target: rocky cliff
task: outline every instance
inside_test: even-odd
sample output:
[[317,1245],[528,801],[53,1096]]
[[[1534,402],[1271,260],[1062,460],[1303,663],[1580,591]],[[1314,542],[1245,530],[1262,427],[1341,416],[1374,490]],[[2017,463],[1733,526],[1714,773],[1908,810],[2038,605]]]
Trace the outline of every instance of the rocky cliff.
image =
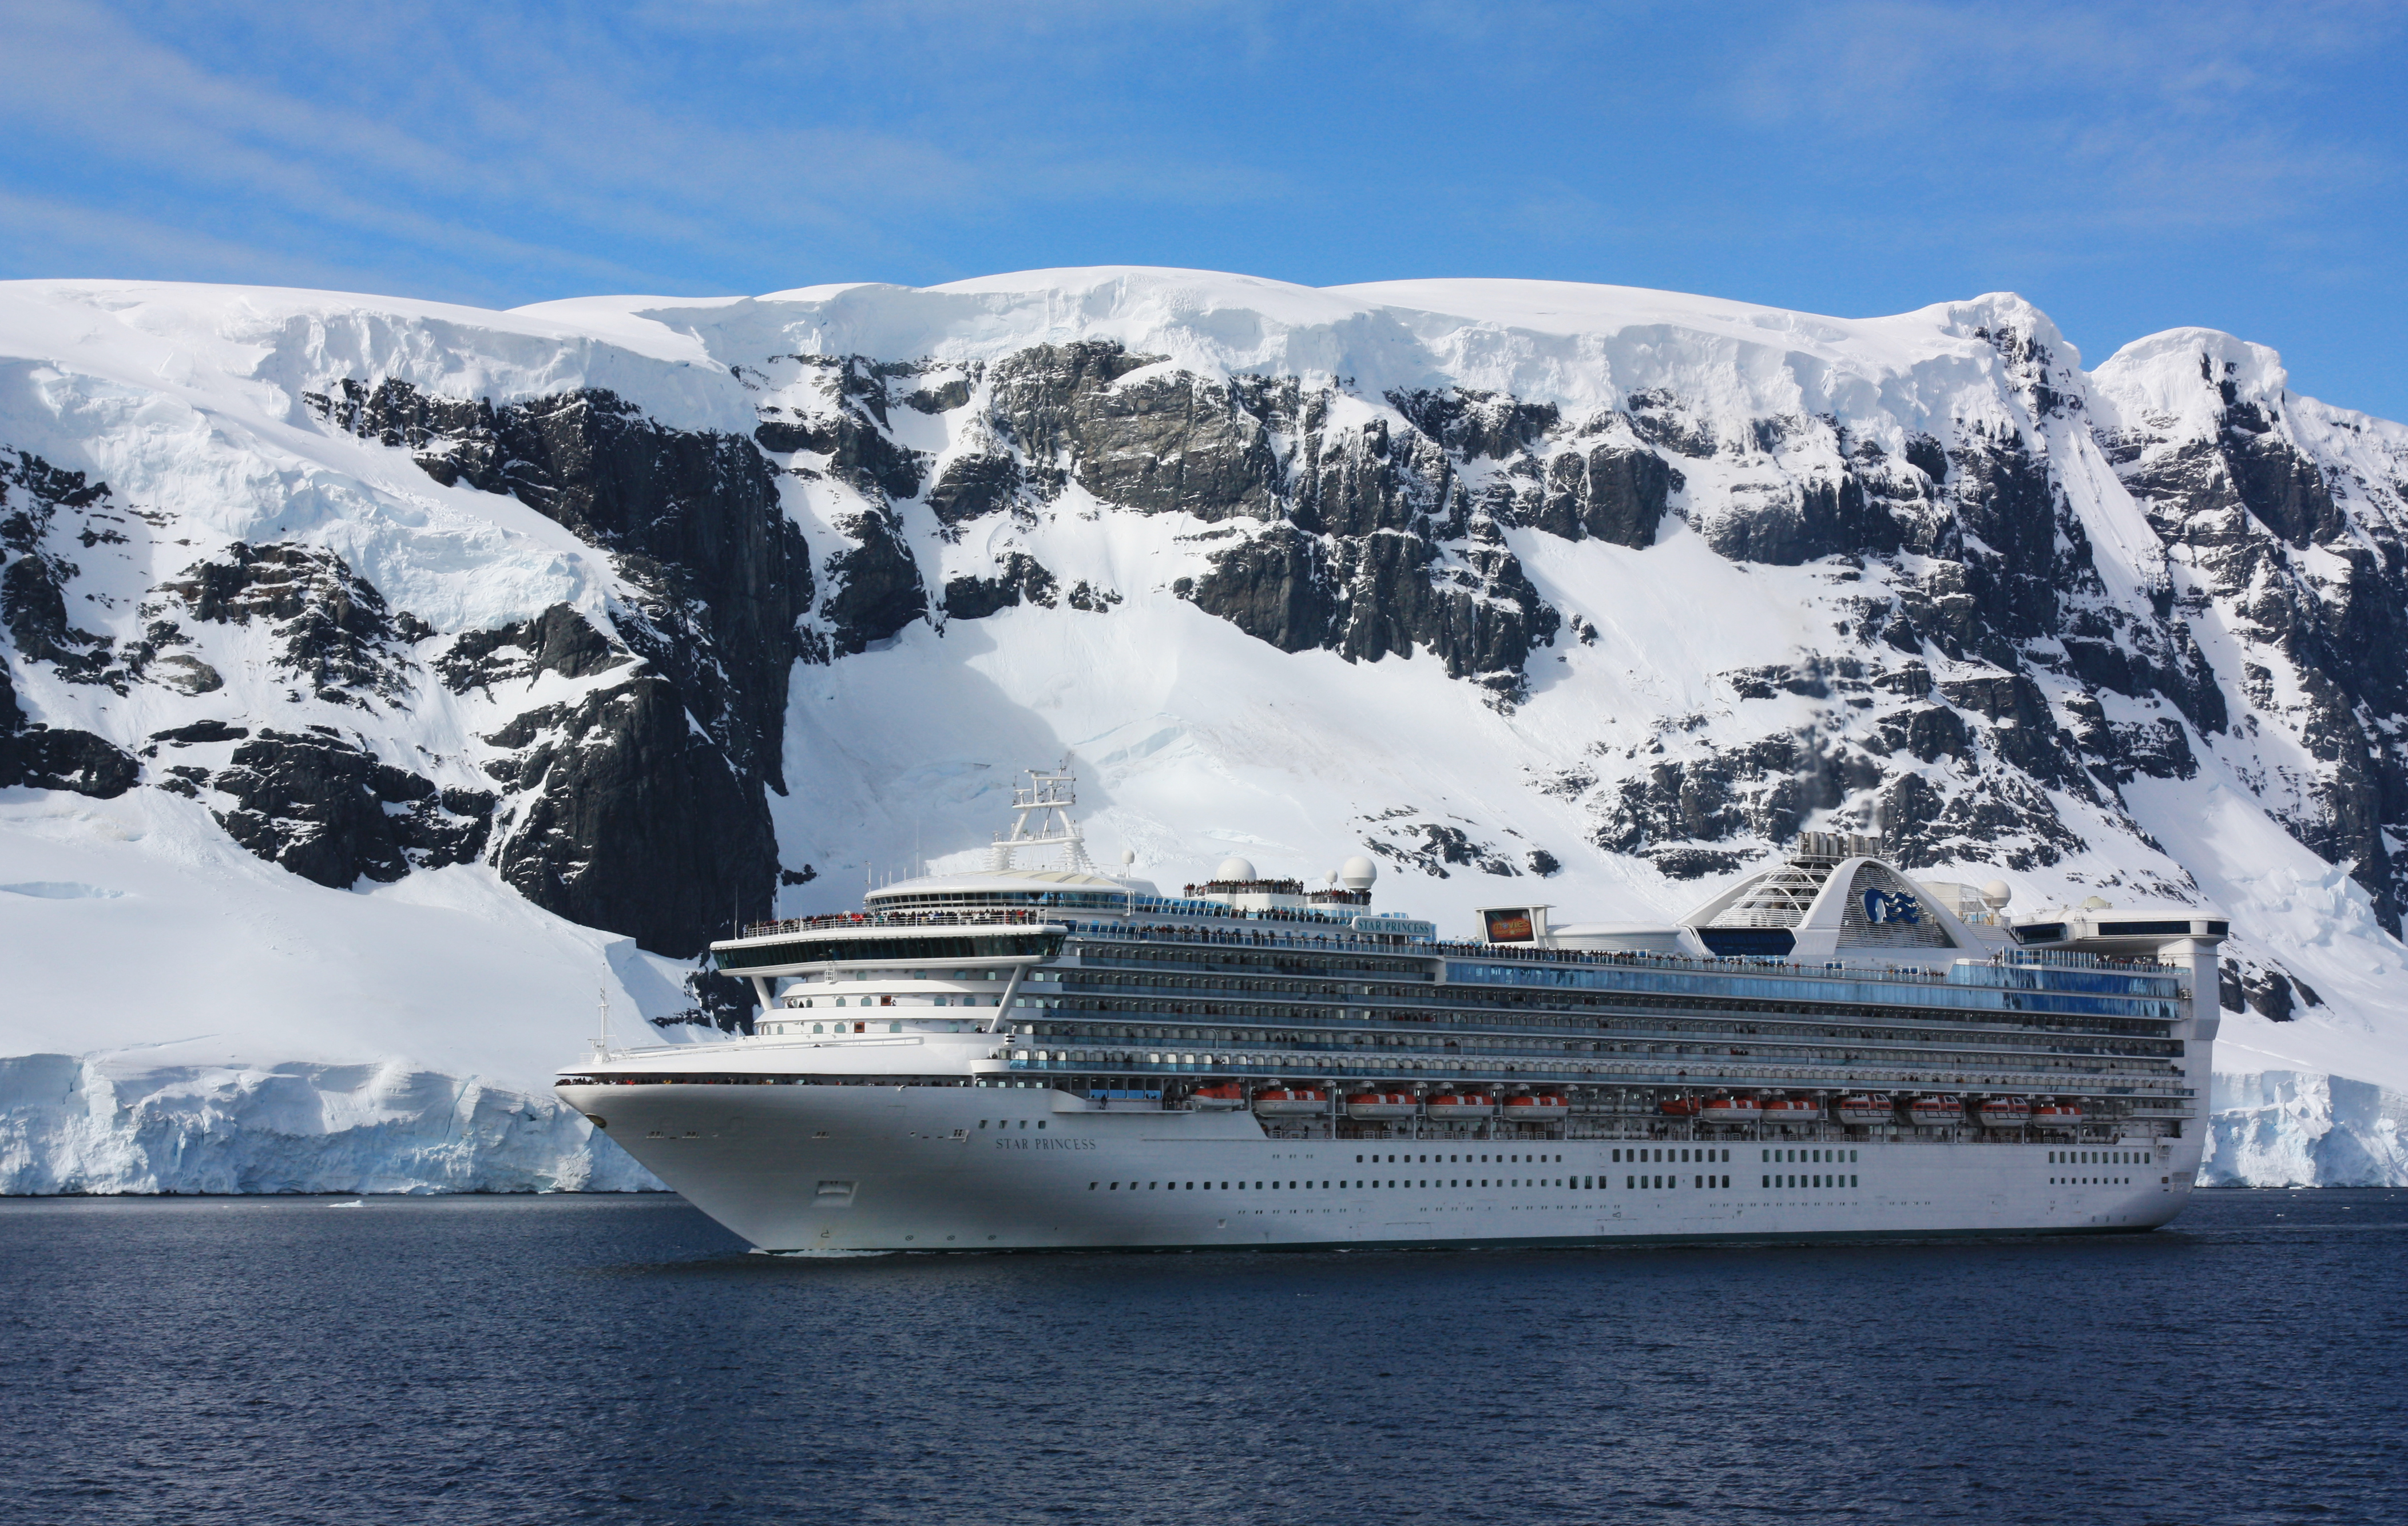
[[[1302,875],[1366,848],[1393,866],[1384,902],[1457,917],[1484,899],[1537,896],[1599,917],[1672,910],[1763,861],[1807,825],[1878,830],[1940,878],[2010,877],[2028,903],[2098,893],[2214,902],[2236,919],[2224,991],[2235,1069],[2408,1088],[2401,928],[2408,831],[2407,430],[2292,394],[2272,352],[2206,330],[2154,335],[2089,371],[2043,314],[2007,295],[1851,321],[1621,289],[1452,281],[1317,292],[1186,272],[1046,272],[922,292],[852,286],[719,304],[586,301],[503,315],[305,293],[26,282],[0,304],[0,773],[15,837],[57,846],[68,819],[229,845],[308,895],[453,897],[474,882],[674,962],[738,918],[844,904],[868,877],[976,850],[1010,766],[1073,749],[1092,779],[1097,828],[1171,877],[1232,843]],[[652,959],[637,996],[624,955],[596,977],[652,1019],[738,1020],[726,995]],[[18,1051],[86,1048],[33,1020]],[[574,991],[538,1022],[573,1034]]]

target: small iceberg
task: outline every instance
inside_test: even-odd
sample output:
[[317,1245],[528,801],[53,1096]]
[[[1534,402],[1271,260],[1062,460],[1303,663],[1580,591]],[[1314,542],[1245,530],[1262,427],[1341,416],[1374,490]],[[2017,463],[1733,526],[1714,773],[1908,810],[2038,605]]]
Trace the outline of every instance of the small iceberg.
[[355,1199],[348,1202],[335,1203],[325,1205],[332,1208],[358,1208],[364,1206],[364,1200]]

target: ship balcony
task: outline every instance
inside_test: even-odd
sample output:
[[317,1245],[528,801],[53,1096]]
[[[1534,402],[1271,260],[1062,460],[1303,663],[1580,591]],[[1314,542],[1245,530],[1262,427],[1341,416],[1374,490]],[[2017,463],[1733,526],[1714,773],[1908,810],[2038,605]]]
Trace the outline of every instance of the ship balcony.
[[2169,1118],[2188,1118],[2197,1093],[2174,1080],[2112,1073],[2074,1079],[2060,1072],[1894,1069],[1783,1066],[1712,1068],[1701,1056],[1683,1062],[1566,1063],[1540,1058],[1484,1064],[1454,1059],[1382,1062],[1369,1057],[1340,1059],[1316,1053],[1248,1054],[1014,1047],[978,1065],[982,1074],[1043,1075],[1115,1074],[1244,1078],[1318,1077],[1352,1081],[1473,1083],[1492,1085],[1627,1085],[1698,1090],[1940,1091],[2127,1097]]

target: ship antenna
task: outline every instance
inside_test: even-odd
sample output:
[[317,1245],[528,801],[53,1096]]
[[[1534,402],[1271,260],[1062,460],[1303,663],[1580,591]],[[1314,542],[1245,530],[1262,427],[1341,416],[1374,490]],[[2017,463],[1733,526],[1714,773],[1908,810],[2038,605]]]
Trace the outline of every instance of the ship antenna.
[[606,985],[597,984],[598,1028],[595,1039],[595,1055],[597,1060],[609,1060],[611,1048],[610,1007]]

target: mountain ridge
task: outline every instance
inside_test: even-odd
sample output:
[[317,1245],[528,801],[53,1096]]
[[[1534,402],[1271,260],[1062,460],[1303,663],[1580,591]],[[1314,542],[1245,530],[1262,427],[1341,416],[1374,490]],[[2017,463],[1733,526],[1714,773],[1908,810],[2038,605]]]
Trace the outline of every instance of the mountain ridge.
[[[337,294],[92,281],[0,285],[0,620],[8,635],[0,749],[12,855],[69,817],[263,861],[243,896],[516,895],[646,1019],[738,1020],[735,994],[679,963],[731,919],[838,906],[877,865],[975,855],[1009,766],[1070,752],[1088,764],[1096,835],[1166,866],[1240,845],[1302,876],[1368,848],[1414,907],[1459,918],[1483,895],[1561,894],[1601,915],[1656,914],[1744,872],[1806,824],[1883,828],[1917,870],[1977,880],[2006,870],[2027,906],[2099,891],[2219,900],[2235,915],[2225,1062],[2250,1096],[2321,1096],[2351,1150],[2234,1144],[2221,1158],[2402,1172],[2388,1127],[2408,1067],[2396,1020],[2408,787],[2400,747],[2408,429],[2294,395],[2272,350],[2203,329],[2149,335],[2088,371],[2042,312],[2007,292],[1853,321],[1658,292],[1528,282],[1390,282],[1319,291],[1211,273],[1111,268],[1000,276],[924,290],[852,284],[738,299],[580,298],[503,313]],[[457,1074],[501,1056],[477,1026],[414,1013],[379,1054]],[[98,1053],[67,1020],[18,1020],[0,1049]],[[584,1005],[570,988],[526,1020],[573,1059]],[[363,1061],[364,1031],[323,1051],[228,1055],[255,1065]],[[124,916],[123,897],[62,897],[44,915]],[[514,1041],[508,1084],[541,1083]]]

